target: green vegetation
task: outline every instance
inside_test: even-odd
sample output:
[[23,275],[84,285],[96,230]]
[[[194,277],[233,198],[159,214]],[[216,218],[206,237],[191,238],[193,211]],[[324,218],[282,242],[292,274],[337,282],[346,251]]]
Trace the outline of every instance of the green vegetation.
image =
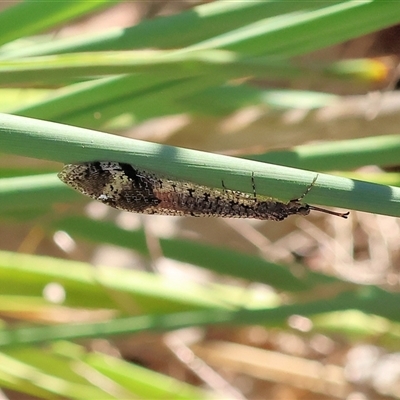
[[[103,160],[126,162],[147,170],[204,185],[235,190],[252,193],[251,174],[255,175],[258,197],[274,197],[286,201],[299,197],[318,174],[317,182],[305,199],[307,203],[400,217],[400,180],[396,172],[352,172],[357,168],[370,165],[385,167],[398,164],[400,152],[398,130],[354,135],[326,135],[321,121],[310,129],[318,112],[343,101],[338,93],[309,91],[298,82],[308,82],[310,87],[358,88],[357,94],[383,81],[388,71],[383,62],[370,59],[322,62],[308,58],[308,54],[400,23],[400,8],[387,1],[350,1],[298,2],[282,1],[268,2],[211,2],[165,16],[147,19],[126,28],[101,29],[94,33],[58,38],[53,31],[116,5],[116,1],[49,2],[25,1],[0,11],[0,176],[0,209],[2,244],[0,251],[0,386],[42,398],[77,398],[210,399],[207,391],[109,355],[75,344],[73,340],[124,337],[146,331],[165,331],[187,327],[223,324],[231,326],[252,324],[286,329],[289,316],[300,315],[311,319],[317,332],[336,332],[346,337],[369,338],[378,333],[370,328],[372,319],[383,343],[398,339],[400,315],[398,294],[383,290],[375,281],[369,287],[321,272],[323,268],[308,269],[299,261],[269,260],[254,239],[254,249],[243,248],[221,237],[219,243],[176,235],[150,237],[146,223],[136,229],[125,229],[116,223],[116,213],[105,219],[95,219],[82,209],[87,200],[61,183],[56,176],[63,163]],[[149,268],[163,257],[178,263],[185,263],[230,279],[204,284],[169,279],[162,274],[90,265],[92,253],[101,246],[116,246],[132,253],[132,258]],[[186,114],[193,122],[180,147],[126,138],[131,128],[150,119]],[[251,107],[260,109],[261,128],[232,134],[221,127],[227,118]],[[300,131],[282,135],[283,120],[296,110],[310,115]],[[75,252],[54,245],[54,236],[61,231],[81,249]],[[65,298],[52,302],[44,294],[52,284],[62,288]],[[262,297],[259,288],[237,284],[250,281],[271,286],[272,290]],[[191,150],[213,144],[215,152]],[[107,377],[107,385],[99,384],[97,376]],[[309,141],[336,139],[312,145]],[[241,155],[234,158],[217,152]],[[334,250],[325,257],[330,261]]]

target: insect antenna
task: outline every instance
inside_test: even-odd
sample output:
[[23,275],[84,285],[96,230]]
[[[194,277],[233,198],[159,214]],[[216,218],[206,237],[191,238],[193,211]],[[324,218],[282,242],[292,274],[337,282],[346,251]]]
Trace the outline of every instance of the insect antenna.
[[347,219],[350,212],[343,213],[331,211],[331,210],[326,209],[310,205],[309,204],[309,209],[312,210],[318,211],[332,215],[344,218],[345,219]]
[[[350,212],[343,213],[331,211],[331,210],[326,209],[314,206],[308,205],[308,209],[318,211],[328,214],[340,217],[347,219],[350,213]],[[297,202],[302,200],[310,191],[315,184],[318,178],[318,173],[314,178],[313,180],[301,197],[296,200]]]

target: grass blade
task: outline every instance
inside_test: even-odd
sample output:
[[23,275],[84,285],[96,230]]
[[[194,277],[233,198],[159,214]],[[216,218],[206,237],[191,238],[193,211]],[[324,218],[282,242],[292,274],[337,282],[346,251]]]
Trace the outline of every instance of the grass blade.
[[[0,148],[4,152],[68,163],[75,162],[110,160],[129,163],[149,171],[204,185],[223,189],[222,180],[229,189],[252,193],[251,177],[254,173],[258,196],[274,197],[286,201],[301,196],[317,175],[311,172],[220,155],[144,142],[73,127],[8,115],[0,115]],[[307,203],[334,206],[396,216],[400,216],[400,189],[396,188],[331,176],[324,174],[319,174],[317,182],[307,196]]]

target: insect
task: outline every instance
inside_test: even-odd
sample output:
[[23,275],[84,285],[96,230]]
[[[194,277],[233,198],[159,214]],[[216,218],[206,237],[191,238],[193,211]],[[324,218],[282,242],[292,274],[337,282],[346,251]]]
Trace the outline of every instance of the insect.
[[252,176],[253,190],[253,195],[231,190],[211,188],[184,181],[180,181],[162,177],[136,168],[129,164],[114,162],[88,162],[90,163],[66,164],[58,176],[63,182],[81,193],[112,207],[120,210],[148,214],[155,214],[179,216],[249,218],[280,221],[291,215],[308,215],[312,209],[345,218],[350,213],[339,213],[306,204],[300,202],[315,183],[316,178],[300,198],[284,203],[268,197],[261,200],[257,199],[255,190],[254,175]]

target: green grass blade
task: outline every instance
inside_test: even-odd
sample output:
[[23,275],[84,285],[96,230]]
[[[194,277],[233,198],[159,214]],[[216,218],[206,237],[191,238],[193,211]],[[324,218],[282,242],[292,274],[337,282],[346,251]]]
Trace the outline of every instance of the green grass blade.
[[[43,288],[50,282],[56,282],[62,285],[67,295],[63,306],[77,307],[117,309],[123,311],[130,310],[131,314],[159,312],[163,313],[195,309],[223,307],[230,304],[214,289],[207,289],[195,284],[182,286],[179,282],[172,282],[157,276],[139,271],[117,270],[102,268],[95,270],[88,264],[47,257],[33,256],[7,252],[0,252],[0,273],[2,284],[0,288],[0,293],[7,295],[16,295],[23,293],[27,296],[37,296],[42,297]],[[126,306],[122,307],[116,299],[118,296],[126,301]]]
[[[88,51],[120,50],[148,48],[157,48],[166,49],[184,47],[251,23],[260,19],[295,11],[303,8],[304,4],[300,2],[283,1],[243,2],[232,2],[220,1],[202,5],[176,15],[143,21],[135,26],[122,29],[114,29],[94,35],[84,35],[72,38],[62,39],[10,51],[4,51],[2,56],[8,58],[14,58],[40,55]],[[335,4],[339,1],[330,1],[323,3]]]
[[32,46],[26,49],[3,53],[3,57],[13,58],[36,55],[52,54],[64,52],[132,49],[132,43],[138,48],[156,47],[161,48],[176,48],[193,45],[210,48],[231,48],[244,53],[260,54],[289,55],[301,54],[327,46],[395,24],[400,20],[400,15],[392,3],[378,0],[366,2],[350,1],[332,1],[313,4],[298,2],[219,2],[203,5],[175,16],[162,18],[151,21],[145,21],[137,26],[126,29],[112,30],[99,35],[84,36],[79,39],[68,39],[43,45]]
[[210,74],[219,75],[223,81],[241,77],[276,78],[311,77],[315,78],[322,77],[349,79],[372,79],[377,72],[383,73],[383,66],[377,62],[366,60],[349,61],[331,64],[312,65],[292,63],[285,59],[276,59],[270,56],[256,57],[245,57],[240,54],[224,50],[210,50],[176,51],[139,51],[82,53],[40,57],[16,60],[0,60],[0,84],[9,86],[27,84],[36,85],[63,83],[84,78],[110,75],[142,73],[158,75],[163,74],[165,80],[181,79],[199,76],[205,77]]
[[244,54],[258,55],[263,54],[288,57],[302,54],[313,51],[396,24],[400,19],[400,9],[393,6],[392,2],[378,0],[368,1],[349,0],[333,5],[322,2],[319,9],[306,10],[302,12],[295,12],[273,18],[262,20],[257,19],[254,23],[194,45],[188,48],[191,50],[196,49],[226,49]]
[[[157,116],[179,114],[184,111],[178,100],[182,96],[189,96],[194,94],[208,86],[212,86],[222,84],[225,79],[217,74],[211,74],[187,79],[169,80],[152,87],[145,91],[140,95],[135,97],[127,96],[102,105],[100,109],[100,114],[98,118],[92,118],[99,110],[98,106],[93,107],[65,118],[67,124],[79,126],[90,126],[96,129],[100,128],[111,119],[125,113],[133,116],[134,120],[143,120]],[[146,80],[151,80],[151,75]]]
[[400,135],[386,135],[384,136],[371,137],[308,145],[297,146],[289,150],[279,151],[274,151],[255,156],[247,156],[248,159],[299,168],[305,169],[326,171],[333,170],[346,170],[358,168],[367,165],[389,166],[397,164],[400,158]]
[[[332,79],[333,75],[329,70],[335,67],[338,72],[335,77],[348,82],[349,78],[354,82],[365,76],[371,77],[377,76],[380,70],[376,62],[365,60],[356,63],[351,61],[314,68],[292,66],[286,62],[274,63],[269,60],[233,61],[222,70],[217,61],[210,58],[207,61],[212,71],[207,75],[203,74],[204,70],[198,72],[198,76],[191,79],[184,79],[186,61],[182,60],[181,66],[177,64],[173,72],[145,73],[101,79],[95,81],[79,83],[53,91],[53,95],[36,102],[12,108],[8,107],[6,111],[18,115],[45,119],[84,127],[95,128],[101,127],[111,119],[125,113],[132,115],[135,121],[166,114],[187,112],[217,115],[225,115],[235,111],[241,107],[258,104],[282,108],[297,108],[300,103],[302,108],[315,108],[328,105],[339,98],[337,96],[313,92],[282,90],[262,90],[244,85],[226,84],[228,77],[238,78],[245,74],[294,78],[301,75],[312,75],[314,79]],[[59,71],[51,71],[49,75],[61,73]],[[195,71],[193,66],[189,75],[193,75]],[[64,65],[67,70],[71,59]]]
[[74,193],[69,190],[66,190],[65,185],[60,184],[59,180],[54,173],[34,176],[29,176],[6,178],[0,179],[0,195],[1,213],[7,213],[14,210],[51,207],[52,203],[74,201],[80,201],[79,197]]
[[90,367],[94,368],[102,374],[133,393],[141,399],[164,399],[191,400],[204,399],[209,398],[206,394],[195,388],[183,382],[178,381],[170,377],[163,375],[128,362],[99,353],[92,353],[85,356],[85,361]]
[[[218,273],[242,278],[251,281],[262,282],[278,289],[293,292],[309,290],[316,285],[325,284],[337,284],[340,280],[310,271],[301,274],[301,278],[292,273],[297,269],[295,265],[287,266],[267,261],[260,257],[249,255],[228,249],[220,248],[191,241],[179,239],[168,239],[160,238],[159,242],[163,256],[182,262],[203,267]],[[137,251],[144,255],[149,256],[144,230],[132,231],[127,231],[107,222],[90,220],[82,217],[69,217],[52,224],[57,229],[64,230],[73,237],[100,243],[106,243]],[[299,267],[299,271],[304,269]]]
[[100,79],[93,81],[75,84],[59,90],[55,91],[53,96],[23,107],[14,108],[11,113],[24,116],[64,122],[68,120],[86,118],[87,121],[94,118],[93,113],[97,110],[101,114],[104,108],[110,104],[114,104],[117,100],[129,98],[140,98],[150,91],[160,90],[167,82],[174,81],[169,77],[158,75],[134,74]]
[[[225,156],[144,142],[73,127],[8,115],[0,115],[0,147],[3,152],[64,162],[75,162],[109,160],[129,163],[149,171],[222,189],[222,179],[229,189],[252,193],[251,175],[255,176],[257,195],[275,197],[286,201],[301,196],[316,176],[311,172]],[[307,196],[307,203],[335,206],[395,216],[400,216],[400,189],[337,177],[319,173],[317,182]]]
[[1,386],[24,392],[30,393],[38,397],[46,399],[53,399],[60,396],[60,397],[72,399],[87,399],[91,398],[114,399],[115,397],[98,387],[89,382],[77,373],[75,373],[71,367],[58,357],[46,352],[45,358],[43,355],[43,350],[31,349],[23,348],[25,349],[15,349],[7,354],[7,352],[0,353],[0,382]]
[[205,73],[204,69],[215,64],[224,65],[235,61],[236,56],[232,53],[221,51],[215,51],[195,52],[191,54],[181,54],[174,52],[149,51],[147,52],[110,52],[82,53],[66,55],[51,56],[17,60],[6,60],[0,61],[0,83],[10,85],[17,84],[51,82],[49,83],[66,82],[74,78],[78,79],[82,77],[112,75],[141,72],[170,74],[169,79],[190,77]]
[[0,14],[0,45],[22,37],[40,32],[65,22],[69,22],[71,19],[80,17],[84,15],[109,5],[115,4],[115,0],[99,0],[94,2],[88,1],[78,1],[68,2],[61,0],[54,0],[46,3],[45,8],[42,2],[31,0],[27,0],[19,3],[4,10]]
[[[39,348],[25,347],[10,349],[2,349],[0,371],[0,384],[3,388],[7,388],[31,394],[38,398],[49,399],[61,398],[76,399],[116,399],[120,398],[129,399],[139,398],[144,399],[205,399],[209,398],[205,392],[188,384],[147,369],[129,362],[99,353],[89,353],[83,347],[63,341],[43,349]],[[107,386],[98,383],[98,379],[107,380]],[[98,374],[97,378],[93,380],[93,373]]]
[[183,328],[191,326],[198,326],[220,324],[233,324],[237,325],[248,324],[263,324],[271,326],[281,324],[292,315],[312,316],[329,312],[353,309],[362,311],[366,313],[378,315],[394,321],[400,322],[400,296],[396,293],[388,293],[374,286],[351,291],[343,292],[327,301],[316,300],[297,304],[285,305],[272,308],[231,310],[219,309],[184,312],[165,315],[146,315],[133,317],[121,318],[103,322],[43,327],[34,327],[0,331],[0,347],[8,347],[39,343],[63,339],[73,339],[93,337],[108,337],[116,335],[125,335],[150,330],[163,331]]

